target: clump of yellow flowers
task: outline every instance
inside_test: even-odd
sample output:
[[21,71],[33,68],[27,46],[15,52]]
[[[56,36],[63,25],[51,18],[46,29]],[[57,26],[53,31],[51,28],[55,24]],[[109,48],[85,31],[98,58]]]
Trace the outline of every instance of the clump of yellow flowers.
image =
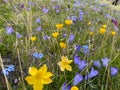
[[99,32],[100,34],[104,34],[106,31],[107,25],[104,24],[100,29]]

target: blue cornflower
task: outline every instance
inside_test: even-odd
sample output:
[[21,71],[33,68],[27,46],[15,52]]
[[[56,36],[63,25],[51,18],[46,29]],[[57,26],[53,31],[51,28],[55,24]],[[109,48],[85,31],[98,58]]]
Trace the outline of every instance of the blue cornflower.
[[109,60],[106,56],[106,58],[104,58],[100,61],[102,61],[103,67],[107,67],[109,63],[110,59]]
[[83,76],[79,74],[75,74],[77,75],[74,77],[73,85],[78,85],[82,80],[83,82]]
[[6,30],[7,35],[8,34],[12,34],[14,31],[15,30],[11,27],[7,27]]
[[95,66],[99,68],[101,68],[100,60],[97,60],[93,62],[94,66]]
[[49,12],[49,9],[48,9],[44,7],[43,10],[43,11],[45,14]]
[[72,34],[70,34],[69,41],[69,42],[73,41],[75,36]]
[[119,69],[116,67],[110,67],[110,72],[111,76],[116,76],[114,75],[118,74]]
[[62,89],[63,90],[70,90],[71,88],[71,86],[67,86],[67,85],[66,81],[64,84],[63,82]]
[[33,53],[33,57],[40,59],[44,57],[45,56],[41,53],[35,52]]

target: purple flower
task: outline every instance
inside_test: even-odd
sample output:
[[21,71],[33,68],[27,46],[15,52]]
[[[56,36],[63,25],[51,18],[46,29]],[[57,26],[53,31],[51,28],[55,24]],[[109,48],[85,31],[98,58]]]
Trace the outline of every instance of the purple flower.
[[118,24],[117,20],[113,19],[111,21],[116,27]]
[[17,32],[16,31],[16,36],[17,38],[21,38],[23,36]]
[[77,53],[81,50],[82,46],[78,45],[76,45],[75,52],[76,53]]
[[42,29],[42,27],[41,26],[37,28],[36,31],[41,31]]
[[44,40],[50,39],[50,37],[46,35],[44,36],[43,37]]
[[103,58],[102,61],[103,67],[107,67],[110,60],[106,57],[107,58]]
[[87,73],[85,76],[85,80],[90,79],[97,76],[99,73],[99,72],[92,67],[90,73]]
[[37,18],[36,21],[38,23],[42,22],[41,21],[40,18]]
[[70,90],[71,86],[67,86],[66,81],[64,84],[63,82],[62,89],[63,90]]
[[4,2],[8,2],[8,0],[3,0]]
[[87,65],[87,61],[85,60],[81,60],[78,64],[80,64],[78,66],[80,71],[81,70],[82,71]]
[[67,34],[63,34],[63,37],[67,37]]
[[74,77],[73,85],[78,85],[82,80],[83,82],[83,76],[79,74],[75,74],[77,75]]
[[74,55],[74,64],[79,65],[80,61],[80,57],[76,55]]
[[120,70],[116,67],[110,67],[110,72],[111,76],[115,76],[118,72]]
[[116,31],[120,30],[119,29],[118,27],[114,25],[115,32]]
[[6,30],[7,35],[8,34],[12,34],[14,31],[15,30],[11,27],[7,27]]
[[49,9],[48,9],[44,7],[43,10],[43,11],[45,14],[49,12]]
[[75,36],[72,34],[70,34],[69,41],[69,42],[73,41]]
[[101,68],[100,60],[95,61],[93,62],[94,66],[99,67],[97,68]]

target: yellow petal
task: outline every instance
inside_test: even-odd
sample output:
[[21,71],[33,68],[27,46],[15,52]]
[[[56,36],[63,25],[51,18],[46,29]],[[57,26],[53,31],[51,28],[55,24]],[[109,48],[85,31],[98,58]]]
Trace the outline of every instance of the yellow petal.
[[44,84],[49,84],[53,81],[49,78],[45,79],[41,79],[41,83]]
[[43,74],[47,72],[47,67],[45,63],[39,70],[39,72]]
[[64,68],[66,67],[62,66],[60,67],[61,71],[64,71],[66,69]]
[[72,67],[70,65],[66,65],[66,70],[71,71],[72,71]]
[[34,67],[30,67],[29,70],[30,75],[35,76],[33,75],[37,75],[35,74],[39,71]]
[[62,56],[61,58],[63,63],[63,61],[66,61],[68,60],[67,56]]
[[36,90],[42,90],[43,88],[43,84],[35,84],[37,85],[33,85],[33,89]]
[[74,61],[72,60],[68,60],[67,63],[70,64]]
[[48,78],[54,75],[50,72],[46,72],[46,74],[42,77],[44,78]]
[[32,85],[35,84],[35,78],[32,76],[28,76],[24,79],[28,82],[28,84]]

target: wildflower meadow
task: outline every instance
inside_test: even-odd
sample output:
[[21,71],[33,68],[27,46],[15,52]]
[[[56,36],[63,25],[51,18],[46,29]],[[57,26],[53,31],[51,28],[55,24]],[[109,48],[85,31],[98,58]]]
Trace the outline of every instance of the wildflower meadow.
[[112,5],[112,2],[108,1],[100,0],[0,0],[0,90],[120,90],[120,8],[120,4]]

